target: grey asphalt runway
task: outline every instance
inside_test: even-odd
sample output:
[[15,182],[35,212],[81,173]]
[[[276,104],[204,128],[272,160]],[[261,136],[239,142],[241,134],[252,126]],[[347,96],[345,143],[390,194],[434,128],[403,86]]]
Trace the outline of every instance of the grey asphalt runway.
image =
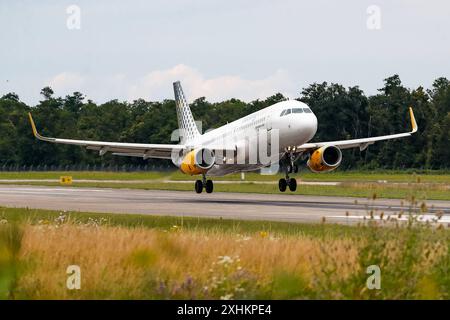
[[[379,199],[374,202],[364,199],[342,197],[310,196],[287,194],[261,194],[227,193],[197,194],[193,192],[148,190],[91,188],[0,185],[0,206],[60,210],[92,212],[127,213],[205,217],[302,222],[320,222],[324,216],[327,221],[349,223],[360,221],[364,216],[368,216],[371,209],[376,216],[383,212],[385,217],[390,214],[397,214],[401,211],[408,212],[408,204],[402,204],[401,200],[387,199]],[[427,201],[428,213],[424,215],[424,219],[434,218],[436,213],[443,213],[442,223],[450,224],[450,201]]]

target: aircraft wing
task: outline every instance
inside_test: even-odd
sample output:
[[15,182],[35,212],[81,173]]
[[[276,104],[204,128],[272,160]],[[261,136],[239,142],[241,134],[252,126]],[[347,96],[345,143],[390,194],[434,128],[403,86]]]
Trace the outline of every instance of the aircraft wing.
[[365,149],[370,145],[378,141],[394,139],[410,136],[414,133],[417,132],[418,128],[414,115],[412,108],[410,106],[409,110],[412,129],[410,132],[388,135],[373,137],[356,139],[335,141],[322,142],[312,143],[306,143],[297,147],[295,151],[304,151],[311,150],[319,148],[323,146],[330,146],[330,145],[339,147],[341,149],[346,149],[350,148],[359,147],[362,152]]
[[65,139],[46,137],[40,135],[37,130],[30,112],[29,114],[29,118],[34,135],[37,139],[53,143],[75,145],[86,147],[87,149],[99,151],[100,156],[106,154],[104,153],[110,152],[114,155],[142,157],[145,159],[150,158],[171,159],[172,152],[178,152],[187,148],[185,145],[175,144],[152,144],[130,143],[96,141]]

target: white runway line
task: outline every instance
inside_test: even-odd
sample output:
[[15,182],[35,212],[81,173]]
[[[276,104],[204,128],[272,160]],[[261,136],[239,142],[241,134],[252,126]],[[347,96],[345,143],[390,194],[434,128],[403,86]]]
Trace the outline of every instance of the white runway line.
[[[101,183],[124,184],[135,184],[158,183],[187,184],[193,184],[196,182],[192,180],[169,180],[171,179],[160,180],[156,179],[152,180],[112,180],[90,179],[73,179],[73,182],[84,183]],[[215,180],[214,183],[219,184],[250,184],[273,185],[278,185],[278,181],[263,181],[241,180]],[[0,179],[0,183],[25,183],[29,182],[32,183],[41,182],[50,183],[58,183],[60,179]],[[331,186],[336,186],[342,183],[341,182],[323,181],[303,181],[299,180],[296,182],[300,185],[308,185]]]
[[[358,220],[364,220],[368,221],[372,220],[379,221],[386,221],[389,216],[391,221],[394,219],[401,221],[408,221],[410,217],[408,214],[404,214],[399,218],[397,214],[392,214],[390,215],[384,215],[382,219],[379,215],[374,215],[373,217],[365,215],[350,215],[348,216],[342,215],[326,216],[327,219],[339,219],[343,220],[347,219]],[[428,214],[422,215],[411,215],[419,221],[424,223],[429,222],[446,223],[450,223],[450,216],[443,215],[439,220],[436,215]]]

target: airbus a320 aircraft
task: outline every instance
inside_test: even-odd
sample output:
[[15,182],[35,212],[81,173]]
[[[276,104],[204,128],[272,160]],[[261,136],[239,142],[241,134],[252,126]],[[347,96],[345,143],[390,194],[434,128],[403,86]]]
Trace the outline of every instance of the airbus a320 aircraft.
[[[419,130],[411,107],[409,110],[412,128],[410,132],[381,136],[357,139],[325,142],[309,142],[314,136],[317,130],[317,118],[308,106],[300,101],[292,100],[280,102],[213,130],[203,134],[199,132],[179,81],[173,84],[174,89],[178,122],[181,138],[179,144],[150,144],[92,141],[54,138],[41,136],[37,131],[30,112],[29,116],[34,135],[37,139],[53,143],[79,145],[91,150],[98,150],[100,157],[109,151],[114,155],[140,157],[144,159],[154,158],[163,159],[171,159],[180,169],[183,173],[191,175],[202,175],[202,179],[195,182],[195,191],[200,194],[204,188],[208,194],[213,191],[213,180],[207,180],[207,176],[219,176],[238,172],[258,170],[273,164],[273,159],[284,164],[286,178],[279,179],[279,191],[284,192],[288,187],[292,191],[296,191],[297,185],[295,178],[291,178],[288,174],[297,173],[298,169],[296,162],[300,157],[308,157],[307,165],[313,172],[324,172],[334,170],[340,165],[342,158],[341,149],[358,147],[363,150],[377,141],[394,139],[409,136]],[[250,147],[258,143],[258,135],[262,132],[270,134],[277,131],[277,141],[265,140],[268,146],[279,145],[272,156],[270,163],[259,161],[250,161],[253,156],[250,151]]]

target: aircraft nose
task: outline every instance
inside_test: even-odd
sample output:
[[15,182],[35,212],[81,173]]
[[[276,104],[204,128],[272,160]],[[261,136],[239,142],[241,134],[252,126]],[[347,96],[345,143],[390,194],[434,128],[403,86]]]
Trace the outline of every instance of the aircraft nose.
[[298,133],[296,133],[301,135],[302,140],[307,141],[311,140],[314,136],[317,130],[318,123],[317,118],[313,113],[304,114],[306,113],[299,115],[297,119],[296,120],[296,128]]
[[305,134],[307,135],[307,139],[308,141],[313,138],[317,130],[318,123],[317,118],[314,114],[315,113],[309,113],[304,119],[304,126]]

